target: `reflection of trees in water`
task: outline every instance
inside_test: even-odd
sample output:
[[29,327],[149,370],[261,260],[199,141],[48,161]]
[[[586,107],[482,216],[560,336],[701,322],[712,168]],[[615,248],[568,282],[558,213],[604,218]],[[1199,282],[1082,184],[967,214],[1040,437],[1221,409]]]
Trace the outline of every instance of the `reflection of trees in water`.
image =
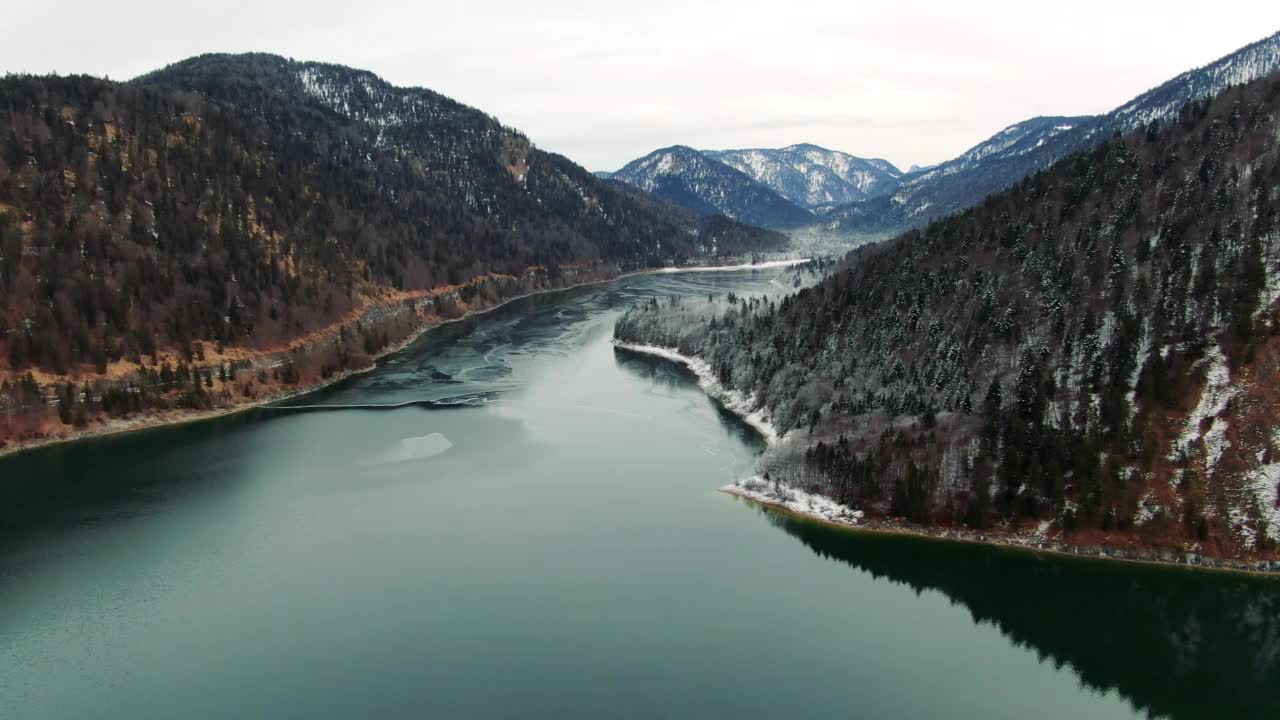
[[87,523],[133,516],[142,512],[177,488],[192,488],[210,477],[189,471],[193,467],[209,467],[241,461],[234,437],[253,430],[264,419],[280,412],[265,408],[255,408],[197,423],[178,424],[36,448],[0,460],[0,556],[35,536],[50,538],[60,532]]
[[615,360],[619,368],[646,381],[671,390],[695,390],[715,409],[717,418],[727,433],[750,447],[763,451],[766,445],[757,431],[722,404],[704,393],[699,386],[696,375],[683,364],[662,357],[627,351],[615,350]]
[[1099,691],[1114,689],[1150,715],[1177,718],[1280,718],[1280,579],[1048,556],[1000,548],[840,530],[770,508],[760,508],[771,522],[796,538],[819,555],[921,591],[934,589],[969,610],[975,622],[990,622],[1017,645],[1027,647],[1056,666],[1070,665],[1085,685]]

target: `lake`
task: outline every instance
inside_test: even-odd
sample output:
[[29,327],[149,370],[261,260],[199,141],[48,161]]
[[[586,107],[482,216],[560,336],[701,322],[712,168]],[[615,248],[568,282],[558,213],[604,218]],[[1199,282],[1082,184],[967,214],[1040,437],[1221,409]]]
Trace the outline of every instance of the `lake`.
[[513,302],[498,310],[433,330],[371,372],[289,403],[204,422],[42,449],[0,461],[0,717],[601,717],[1130,718],[1280,718],[1280,582],[1270,578],[1038,555],[1021,551],[847,531],[755,506],[716,489],[750,473],[763,442],[701,392],[690,373],[666,361],[616,352],[609,343],[614,320],[630,304],[655,295],[778,291],[782,270],[651,275]]

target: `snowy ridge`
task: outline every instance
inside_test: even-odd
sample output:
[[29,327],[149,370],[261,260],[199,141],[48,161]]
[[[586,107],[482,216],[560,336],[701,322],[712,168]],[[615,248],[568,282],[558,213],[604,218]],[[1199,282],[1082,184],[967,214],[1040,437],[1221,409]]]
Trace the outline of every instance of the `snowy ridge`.
[[793,227],[811,222],[813,217],[807,210],[748,174],[686,146],[673,146],[655,151],[626,165],[614,173],[611,177],[703,215],[719,213],[736,220],[766,227]]
[[684,364],[697,376],[700,387],[710,396],[721,402],[724,406],[758,431],[769,445],[775,445],[780,438],[778,431],[768,418],[764,409],[756,409],[754,398],[734,389],[724,386],[716,377],[710,365],[702,359],[684,355],[673,349],[656,346],[627,343],[615,339],[613,343],[615,347],[633,352],[652,355]]
[[1101,116],[1033,118],[1007,127],[953,159],[932,167],[919,169],[904,176],[900,188],[891,196],[856,200],[825,213],[833,229],[854,233],[896,232],[975,205],[987,195],[1009,187],[1022,178],[1070,154],[1104,143],[1115,133],[1126,133],[1143,127],[1152,122],[1165,122],[1175,117],[1187,103],[1213,96],[1233,85],[1247,83],[1280,70],[1280,32],[1242,48],[1210,64],[1183,73]]
[[1208,65],[1185,72],[1124,104],[1107,115],[1103,127],[1098,129],[1104,134],[1114,131],[1125,131],[1135,129],[1153,121],[1164,121],[1176,115],[1183,105],[1191,101],[1211,96],[1230,86],[1247,83],[1276,71],[1280,66],[1280,32],[1242,48]]
[[706,156],[724,163],[748,175],[796,203],[810,209],[827,205],[836,205],[864,199],[889,192],[897,185],[903,173],[886,160],[861,158],[809,144],[798,144],[779,149],[739,149],[701,152]]
[[[995,135],[969,149],[954,159],[932,166],[906,179],[894,199],[904,205],[914,202],[916,195],[930,192],[934,182],[946,176],[978,170],[986,164],[1005,161],[1032,153],[1045,146],[1047,142],[1095,119],[1088,117],[1039,117],[1008,126]],[[932,204],[928,199],[922,199],[907,211],[910,215],[918,214]]]
[[[429,90],[421,88],[397,88],[370,72],[308,62],[293,65],[293,73],[305,94],[336,113],[368,125],[378,131],[377,144],[382,147],[395,145],[391,132],[397,129],[435,127],[439,132],[451,117],[479,112]],[[468,133],[453,141],[465,145],[486,145],[505,135],[520,136],[515,131],[495,122],[492,127]]]

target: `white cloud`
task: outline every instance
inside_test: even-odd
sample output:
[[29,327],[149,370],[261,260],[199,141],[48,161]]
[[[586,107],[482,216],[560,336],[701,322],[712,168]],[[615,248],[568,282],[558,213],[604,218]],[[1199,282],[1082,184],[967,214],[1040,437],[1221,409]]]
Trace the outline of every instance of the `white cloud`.
[[10,26],[0,50],[0,71],[77,72],[126,78],[199,52],[259,50],[368,68],[399,84],[423,85],[472,104],[527,132],[539,144],[595,169],[613,168],[656,147],[679,143],[705,147],[776,146],[808,141],[906,165],[950,158],[1006,125],[1035,115],[1100,113],[1170,77],[1280,29],[1280,4],[1272,2],[1096,2],[1091,0],[1054,6],[1022,2],[755,2],[654,1],[646,3],[498,0],[483,3],[269,2],[237,0],[178,8],[170,3],[0,0],[0,12]]

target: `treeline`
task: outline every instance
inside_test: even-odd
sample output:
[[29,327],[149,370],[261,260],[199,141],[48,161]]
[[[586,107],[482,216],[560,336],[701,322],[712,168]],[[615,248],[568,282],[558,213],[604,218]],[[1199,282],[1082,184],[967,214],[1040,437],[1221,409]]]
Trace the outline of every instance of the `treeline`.
[[[1266,480],[1279,407],[1250,387],[1220,407],[1196,406],[1209,381],[1275,365],[1280,324],[1275,312],[1280,164],[1277,139],[1280,81],[1275,75],[1189,106],[1165,126],[1154,125],[1065,159],[964,213],[854,253],[825,281],[777,302],[736,298],[648,304],[630,311],[617,325],[619,338],[671,346],[706,357],[723,381],[754,393],[781,429],[794,432],[775,467],[838,499],[921,522],[951,522],[986,528],[994,523],[1048,518],[1065,532],[1093,528],[1255,550],[1273,549],[1277,537],[1275,491]],[[1268,423],[1231,421],[1245,406]]]

